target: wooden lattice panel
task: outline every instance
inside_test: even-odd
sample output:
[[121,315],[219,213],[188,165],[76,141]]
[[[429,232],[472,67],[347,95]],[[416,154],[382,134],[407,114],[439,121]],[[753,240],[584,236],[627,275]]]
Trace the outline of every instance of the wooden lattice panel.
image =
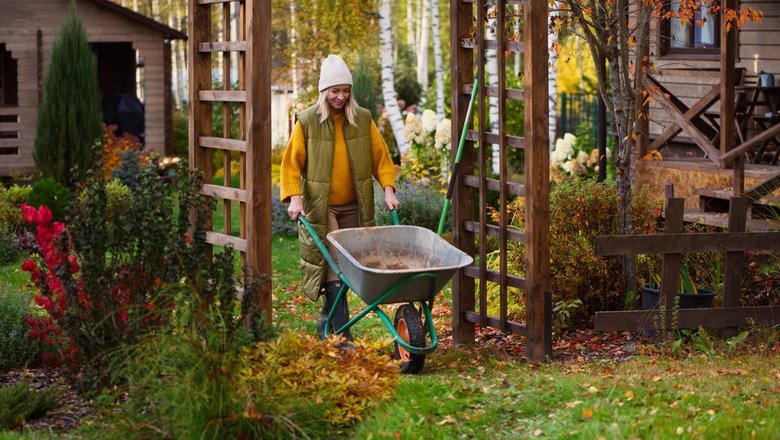
[[[241,252],[242,265],[248,268],[255,279],[263,277],[259,308],[264,310],[269,321],[271,317],[271,157],[271,1],[252,1],[188,0],[190,19],[188,28],[190,113],[189,118],[189,165],[203,170],[205,182],[203,192],[217,199],[217,209],[221,211],[223,222],[222,230],[206,232],[208,244],[220,246],[229,245]],[[237,215],[239,219],[238,231],[231,228],[231,221]]]

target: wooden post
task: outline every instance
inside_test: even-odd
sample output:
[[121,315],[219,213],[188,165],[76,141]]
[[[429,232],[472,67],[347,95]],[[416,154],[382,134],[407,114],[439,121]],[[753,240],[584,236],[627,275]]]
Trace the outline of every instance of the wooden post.
[[[723,307],[740,307],[740,295],[742,278],[744,270],[745,258],[744,251],[735,251],[733,252],[726,252],[725,259],[724,289],[723,292]],[[735,197],[730,199],[729,220],[729,232],[744,232],[746,228],[747,212],[751,201],[744,197]],[[728,338],[735,336],[737,331],[737,327],[727,327],[722,329],[722,336]]]
[[547,322],[551,317],[544,311],[545,295],[549,290],[550,267],[549,261],[549,134],[547,125],[548,109],[548,93],[547,70],[548,59],[547,40],[547,22],[548,10],[547,2],[543,0],[528,0],[525,9],[525,33],[524,37],[525,49],[524,67],[525,83],[525,148],[526,228],[526,246],[527,264],[525,289],[526,305],[526,319],[528,330],[526,343],[528,360],[537,362],[546,360],[551,356],[545,330]]
[[[720,90],[720,154],[724,154],[734,146],[735,132],[735,58],[737,54],[736,48],[737,44],[737,31],[734,25],[728,32],[725,26],[721,23],[721,39],[720,62],[721,77]],[[725,0],[723,6],[728,9],[736,10],[737,6],[737,0]]]
[[[472,25],[474,4],[457,0],[451,0],[450,4],[451,30],[451,73],[452,83],[451,92],[452,118],[451,139],[460,139],[460,131],[472,122],[465,119],[471,94],[464,93],[463,86],[474,82],[474,63],[472,50],[463,48],[461,38]],[[475,294],[474,281],[461,270],[454,277],[452,286],[452,310],[453,344],[469,344],[474,342],[475,325],[466,320],[465,312],[475,310]],[[455,245],[468,254],[474,255],[474,234],[463,227],[464,222],[474,218],[474,205],[470,190],[459,181],[455,185],[453,193],[452,230]],[[474,157],[472,141],[466,141],[461,158],[460,175],[474,174]],[[453,147],[451,160],[455,158],[456,151]]]
[[[663,255],[661,274],[661,283],[660,290],[661,300],[666,306],[667,311],[671,310],[675,303],[676,294],[678,293],[680,282],[679,274],[682,254],[678,253],[668,253]],[[684,202],[684,198],[667,198],[665,210],[665,224],[664,233],[678,233],[682,231],[683,220]]]
[[271,322],[272,306],[271,278],[272,274],[271,257],[271,199],[272,195],[271,178],[271,58],[271,1],[247,0],[246,5],[247,27],[246,26],[247,58],[245,65],[247,94],[246,113],[246,174],[247,208],[245,214],[247,249],[247,262],[253,278],[265,277],[265,281],[261,286],[258,299],[259,310],[265,311],[266,322]]

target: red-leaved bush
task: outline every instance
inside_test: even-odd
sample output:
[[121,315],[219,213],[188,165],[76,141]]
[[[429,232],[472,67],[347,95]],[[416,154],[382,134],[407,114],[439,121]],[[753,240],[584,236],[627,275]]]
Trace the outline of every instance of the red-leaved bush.
[[[66,312],[66,294],[58,273],[65,271],[75,275],[80,269],[75,256],[61,250],[60,241],[66,226],[60,222],[52,221],[52,214],[48,206],[42,205],[37,209],[25,203],[21,206],[24,222],[34,226],[37,253],[22,263],[22,270],[30,273],[30,279],[39,289],[34,298],[35,303],[46,310],[48,316],[32,316],[27,319],[31,329],[29,334],[31,339],[38,339],[44,342],[46,347],[42,352],[42,361],[49,365],[56,365],[62,362],[63,354],[67,352],[70,359],[76,358],[77,348],[67,342],[58,323],[64,319]],[[83,294],[83,284],[79,283],[80,298],[87,299]]]

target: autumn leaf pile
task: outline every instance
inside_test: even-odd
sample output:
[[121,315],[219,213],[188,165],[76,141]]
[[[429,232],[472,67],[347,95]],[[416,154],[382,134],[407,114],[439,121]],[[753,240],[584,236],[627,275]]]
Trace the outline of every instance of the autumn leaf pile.
[[340,348],[335,337],[324,343],[312,335],[288,332],[273,341],[259,344],[251,350],[247,350],[246,366],[240,373],[241,388],[249,390],[268,390],[262,394],[262,402],[255,401],[252,411],[260,412],[263,407],[277,407],[305,396],[309,403],[320,406],[324,416],[332,425],[344,425],[361,420],[368,409],[392,397],[398,374],[398,363],[390,358],[383,348],[384,343],[355,341],[354,350]]

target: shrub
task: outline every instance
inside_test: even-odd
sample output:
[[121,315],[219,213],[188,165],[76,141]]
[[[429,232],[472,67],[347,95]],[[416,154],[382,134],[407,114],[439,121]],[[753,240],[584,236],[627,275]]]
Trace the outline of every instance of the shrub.
[[31,191],[27,198],[27,204],[37,208],[42,205],[46,205],[51,212],[54,219],[60,220],[64,220],[72,197],[69,189],[59,182],[50,177],[46,177],[33,183]]
[[353,77],[353,82],[352,93],[357,103],[361,106],[371,111],[372,117],[376,121],[379,115],[378,108],[380,100],[381,91],[377,83],[376,73],[380,69],[370,65],[366,58],[361,56],[356,66],[352,71]]
[[22,213],[20,207],[22,203],[26,202],[33,188],[28,185],[23,186],[13,185],[6,189],[0,185],[0,225],[4,225],[9,232],[20,232],[23,226]]
[[15,232],[9,231],[7,226],[3,224],[0,224],[0,265],[4,265],[18,260],[22,255],[22,251],[17,234]]
[[[400,203],[398,213],[400,224],[425,227],[435,232],[438,230],[439,223],[444,202],[444,194],[438,190],[429,186],[415,185],[405,181],[399,181],[397,188],[396,195]],[[392,225],[391,215],[384,200],[384,192],[375,184],[375,211],[378,225]],[[450,216],[445,223],[445,231],[450,230]]]
[[[115,184],[108,184],[100,177],[90,181],[82,193],[66,234],[64,225],[53,221],[45,206],[37,210],[25,206],[25,220],[36,224],[36,239],[40,253],[23,263],[23,269],[31,273],[31,279],[40,290],[35,300],[49,312],[49,317],[33,320],[33,335],[57,350],[45,354],[50,362],[65,361],[73,371],[86,370],[83,377],[87,386],[103,384],[109,382],[109,353],[136,341],[165,322],[173,300],[167,292],[170,287],[210,266],[206,259],[204,221],[212,206],[210,199],[199,192],[200,176],[182,171],[176,188],[166,184],[152,167],[143,167],[135,177],[135,187],[124,214],[117,216],[108,211],[112,202],[108,188]],[[190,229],[189,215],[190,211],[197,213],[193,239],[186,233]],[[117,185],[117,193],[126,195],[126,191]]]
[[[600,183],[592,179],[570,179],[554,187],[550,197],[550,227],[551,287],[554,301],[567,311],[566,316],[572,326],[587,324],[596,311],[624,309],[626,300],[623,296],[621,260],[617,257],[602,257],[595,254],[594,239],[600,235],[615,235],[618,231],[618,198],[613,183]],[[634,233],[652,233],[656,231],[662,200],[653,198],[646,189],[639,189],[634,194],[632,212]],[[519,198],[509,206],[509,213],[514,225],[523,228],[525,213],[523,199]],[[524,244],[510,246],[509,261],[522,271],[525,266]],[[653,273],[648,265],[654,264],[652,259],[639,259],[637,273]],[[513,300],[523,302],[523,296],[518,296]],[[575,307],[578,298],[583,305]]]
[[33,314],[33,308],[28,294],[5,283],[0,288],[0,370],[15,367],[22,367],[34,363],[38,358],[40,347],[40,343],[29,338],[30,327],[27,318]]
[[295,221],[291,220],[287,212],[288,204],[281,202],[278,187],[274,187],[272,198],[272,234],[280,234],[290,236],[297,236],[298,232],[298,227]]
[[97,62],[88,42],[86,32],[79,19],[76,9],[76,2],[72,2],[69,16],[65,18],[58,37],[53,43],[51,58],[45,80],[45,93],[39,111],[33,156],[37,168],[60,183],[69,186],[83,181],[96,156],[93,146],[101,137],[102,112],[97,74]]
[[139,139],[129,133],[125,132],[120,136],[115,136],[116,125],[103,125],[103,131],[102,164],[102,171],[104,179],[110,179],[113,174],[120,166],[122,162],[122,154],[125,152],[135,152],[140,151],[144,148],[140,143]]
[[42,391],[31,390],[28,384],[24,382],[18,382],[18,383],[0,388],[0,429],[6,429],[13,428],[21,424],[26,420],[42,416],[47,412],[57,406],[57,402],[62,393],[60,389],[56,386],[50,387]]

